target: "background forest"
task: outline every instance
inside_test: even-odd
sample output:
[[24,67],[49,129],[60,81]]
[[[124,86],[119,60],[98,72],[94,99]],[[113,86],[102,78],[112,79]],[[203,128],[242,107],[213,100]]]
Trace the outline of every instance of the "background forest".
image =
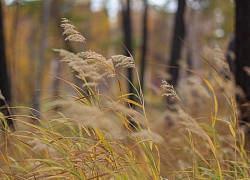
[[[175,13],[177,2],[170,4],[171,1],[163,2],[160,7],[153,3],[147,4],[148,8],[148,14],[146,18],[147,28],[147,46],[145,58],[142,50],[143,44],[143,30],[145,2],[141,1],[131,1],[131,27],[132,47],[127,47],[124,40],[122,9],[121,5],[118,1],[116,7],[108,8],[113,5],[108,1],[61,1],[16,1],[3,6],[4,27],[4,31],[6,43],[6,48],[8,71],[10,77],[12,102],[14,104],[24,103],[30,105],[37,102],[35,99],[36,92],[39,90],[43,99],[61,89],[65,89],[63,83],[56,82],[57,79],[47,73],[69,80],[71,78],[78,86],[77,78],[74,80],[69,68],[60,62],[60,57],[52,50],[56,48],[62,48],[76,53],[85,47],[82,45],[65,42],[62,36],[62,29],[60,28],[61,18],[65,17],[74,23],[87,40],[89,49],[108,56],[115,54],[124,54],[126,50],[123,45],[128,48],[133,55],[139,69],[142,61],[146,60],[145,71],[145,88],[146,92],[151,92],[153,87],[158,86],[157,81],[162,82],[157,77],[169,72],[166,66],[164,69],[161,65],[168,65],[171,57],[171,52]],[[189,68],[198,71],[203,67],[203,63],[199,55],[196,51],[208,58],[212,58],[204,54],[209,50],[213,50],[214,46],[218,45],[225,53],[231,36],[233,32],[234,20],[234,3],[231,1],[206,1],[193,1],[187,2],[187,6],[184,13],[185,23],[185,36],[182,40],[188,45],[183,45],[179,59],[190,66]],[[98,4],[98,8],[93,8]]]
[[246,179],[250,177],[249,138],[250,65],[249,46],[250,3],[246,0],[71,0],[10,0],[0,2],[0,54],[2,54],[0,63],[0,95],[1,105],[0,120],[2,121],[0,139],[0,178],[11,179],[183,179]]

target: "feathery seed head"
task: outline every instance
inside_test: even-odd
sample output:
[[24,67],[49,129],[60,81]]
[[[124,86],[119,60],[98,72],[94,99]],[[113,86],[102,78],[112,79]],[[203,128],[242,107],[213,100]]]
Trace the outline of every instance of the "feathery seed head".
[[115,75],[115,71],[114,66],[111,60],[107,60],[100,54],[94,52],[90,50],[88,51],[82,52],[77,54],[77,56],[82,58],[87,61],[89,65],[93,66],[93,68],[103,76],[108,77],[114,77]]
[[190,87],[191,92],[195,92],[197,96],[201,97],[210,98],[210,95],[208,91],[204,85],[202,83],[199,77],[195,76],[190,76],[187,78],[188,84],[189,89]]
[[86,40],[73,24],[71,24],[71,22],[65,18],[63,18],[62,23],[60,26],[64,29],[63,34],[63,35],[67,35],[67,38],[66,36],[65,41],[70,40],[68,41],[83,42],[85,43],[85,39]]
[[247,74],[249,77],[250,75],[250,67],[248,66],[244,66],[243,69]]
[[197,121],[188,114],[182,110],[180,108],[178,111],[178,116],[180,119],[180,124],[181,124],[185,127],[187,128],[192,132],[200,137],[204,138],[205,140],[206,136],[203,134],[206,134],[202,128],[197,122]]
[[[104,77],[108,77],[107,78],[116,76],[115,75],[115,67],[119,66],[123,66],[125,68],[135,68],[134,60],[132,57],[128,57],[123,55],[119,55],[111,56],[111,58],[107,60],[107,59],[100,54],[94,52],[90,50],[83,52],[78,53],[76,54],[63,50],[55,50],[61,53],[59,54],[64,57],[63,58],[62,62],[63,61],[67,62],[72,68],[74,70],[78,73],[77,77],[81,79],[87,77],[89,78],[93,81],[88,83],[84,85],[97,85],[99,81],[104,81]],[[62,35],[67,35],[66,40],[86,43],[85,39],[82,35],[77,29],[68,19],[64,18],[63,17],[61,26],[64,30]],[[114,68],[114,66],[113,62],[117,63]]]
[[63,59],[61,61],[67,62],[69,66],[71,66],[73,70],[77,72],[78,73],[77,77],[81,79],[84,77],[86,78],[86,77],[90,78],[94,82],[90,82],[86,85],[92,85],[90,86],[97,85],[99,81],[104,81],[104,77],[114,77],[115,75],[115,71],[114,66],[111,60],[107,60],[101,55],[90,50],[89,51],[81,52],[77,54],[72,53],[65,50],[61,50],[55,49],[55,51],[59,52],[62,57],[63,55]]
[[91,127],[92,128],[96,128],[107,131],[108,132],[107,134],[112,137],[117,137],[115,138],[120,139],[124,138],[124,136],[121,127],[119,126],[115,123],[103,113],[99,107],[86,105],[73,101],[68,101],[66,102],[62,101],[58,101],[56,102],[52,102],[52,106],[56,107],[59,105],[63,107],[62,111],[65,117],[69,118],[73,120],[83,126]]
[[218,68],[222,70],[222,72],[223,70],[225,74],[229,73],[230,71],[229,65],[223,52],[221,48],[217,45],[215,45],[214,50],[214,59],[216,63],[218,66]]
[[165,93],[161,96],[171,97],[180,101],[180,99],[178,95],[174,89],[173,85],[169,84],[167,81],[163,80],[162,79],[162,83],[161,88],[167,92]]
[[126,117],[128,117],[135,121],[136,123],[140,123],[141,125],[145,125],[146,123],[146,119],[145,121],[144,115],[143,117],[140,113],[133,109],[121,104],[114,102],[108,102],[108,104],[110,107],[111,110],[115,112],[121,116]]
[[120,62],[116,64],[116,67],[121,65],[122,66],[125,68],[135,68],[135,66],[134,61],[132,57],[128,57],[123,55],[115,55],[111,57],[115,62]]

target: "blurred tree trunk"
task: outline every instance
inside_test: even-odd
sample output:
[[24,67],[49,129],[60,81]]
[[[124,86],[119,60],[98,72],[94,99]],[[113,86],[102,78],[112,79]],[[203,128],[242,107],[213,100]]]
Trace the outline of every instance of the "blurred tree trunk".
[[[184,14],[186,5],[186,1],[184,0],[178,0],[178,7],[175,18],[175,23],[173,32],[174,32],[172,43],[171,57],[170,62],[170,66],[172,66],[179,67],[178,62],[178,61],[180,58],[181,53],[182,41],[180,40],[183,40],[185,35],[185,31]],[[170,67],[169,72],[172,77],[172,79],[168,82],[174,86],[176,86],[177,85],[179,69]]]
[[[246,66],[250,67],[250,14],[250,1],[248,0],[235,0],[236,5],[235,12],[235,21],[236,19],[235,28],[235,43],[236,65],[236,84],[240,86],[243,90],[245,93],[246,97],[246,101],[250,102],[250,76],[243,70],[245,66]],[[248,121],[250,120],[249,113],[249,109],[247,110],[243,111],[243,119]],[[246,114],[245,116],[244,114],[245,112]]]
[[[124,39],[126,50],[125,54],[128,56],[130,56],[130,54],[133,54],[132,47],[132,32],[131,13],[130,6],[131,1],[129,0],[121,0],[122,4],[122,9],[123,25]],[[132,85],[133,83],[133,79],[132,68],[128,68],[128,78],[130,82],[128,82],[128,89],[129,93],[134,93],[134,89]],[[129,122],[129,126],[133,129],[136,129],[138,126],[136,122],[130,118],[128,118]],[[129,99],[134,101],[135,99],[133,95],[132,94],[129,98]],[[134,108],[134,105],[131,103],[128,105],[133,108]]]
[[50,18],[50,12],[51,0],[43,0],[43,7],[42,22],[42,26],[41,31],[42,29],[41,36],[41,43],[39,51],[38,56],[36,67],[36,71],[35,84],[35,94],[33,106],[34,110],[36,110],[34,113],[34,114],[38,119],[40,116],[40,112],[39,114],[40,108],[41,92],[42,76],[41,76],[45,59],[46,58],[44,58],[47,46],[47,37],[49,24]]
[[[51,4],[51,10],[50,8],[51,13],[51,17],[53,21],[53,25],[54,23],[56,25],[55,30],[56,28],[54,35],[52,35],[57,37],[59,34],[61,37],[62,32],[62,28],[60,26],[62,18],[61,16],[61,12],[62,4],[66,2],[63,1],[52,1]],[[61,72],[61,67],[60,58],[58,54],[59,53],[55,53],[54,57],[52,61],[53,70],[52,73],[55,77],[53,77],[52,86],[53,95],[54,95],[56,99],[60,94],[59,92],[60,80],[56,77],[59,77]]]
[[142,34],[143,38],[142,36],[142,41],[141,58],[141,69],[140,80],[142,91],[144,91],[145,72],[147,50],[147,41],[148,37],[147,33],[148,33],[147,21],[148,17],[148,0],[144,0],[144,10],[142,22],[143,23]]
[[18,102],[18,96],[20,93],[20,82],[18,78],[19,73],[20,75],[19,62],[20,62],[19,59],[19,37],[17,36],[19,28],[19,23],[20,9],[20,5],[21,1],[19,0],[15,0],[14,5],[15,8],[13,20],[12,31],[10,39],[10,43],[13,49],[12,48],[11,55],[12,68],[11,77],[11,90],[12,90],[11,94],[13,103],[16,102]]
[[[130,0],[121,0],[122,4],[122,8],[123,26],[124,40],[124,44],[127,49],[125,53],[126,53],[127,56],[131,56],[130,55],[127,51],[127,50],[132,54],[133,54],[132,47],[132,34],[131,15],[130,4]],[[128,68],[128,78],[133,84],[133,78],[132,69],[130,68]],[[129,93],[133,93],[134,91],[133,87],[128,81],[128,89]],[[132,95],[130,98],[132,100],[134,99]]]
[[[186,39],[187,45],[188,43],[191,47],[192,45],[192,40],[193,40],[196,38],[193,36],[194,32],[193,33],[194,29],[193,27],[195,26],[194,23],[194,18],[195,12],[193,8],[191,7],[189,8],[188,19],[188,24],[187,31],[185,37],[186,35]],[[187,66],[188,69],[193,69],[193,58],[192,49],[190,47],[186,47],[186,52],[187,50],[186,54]],[[191,75],[191,72],[188,71],[187,74],[190,75]]]
[[[10,102],[11,100],[11,92],[9,80],[6,63],[5,46],[4,38],[3,19],[2,5],[2,1],[0,1],[0,89],[2,93],[5,98],[6,102]],[[5,114],[3,115],[9,116],[10,114],[6,107],[2,109],[2,106],[6,105],[4,101],[1,98],[0,100],[0,105],[1,109],[0,110]],[[9,125],[13,124],[12,120],[11,119],[7,119],[7,121]]]

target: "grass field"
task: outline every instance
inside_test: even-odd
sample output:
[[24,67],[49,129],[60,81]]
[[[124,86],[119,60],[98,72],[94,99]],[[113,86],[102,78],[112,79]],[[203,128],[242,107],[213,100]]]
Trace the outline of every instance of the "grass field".
[[[78,87],[72,83],[62,79],[60,79],[74,90],[75,95],[65,94],[57,98],[53,97],[44,103],[39,120],[32,115],[33,110],[28,107],[18,106],[9,108],[15,112],[11,117],[15,124],[15,131],[7,127],[6,118],[0,113],[0,119],[6,124],[2,126],[0,149],[0,179],[135,179],[170,179],[226,179],[250,179],[250,161],[247,149],[247,138],[243,130],[239,125],[239,111],[235,99],[236,90],[233,80],[228,80],[221,75],[222,70],[226,72],[225,65],[218,65],[218,67],[208,60],[207,65],[202,73],[186,70],[192,74],[183,79],[177,91],[163,79],[157,94],[142,94],[141,89],[134,86],[135,94],[126,94],[122,82],[128,79],[117,70],[117,65],[126,68],[133,68],[136,74],[138,74],[133,58],[120,55],[113,56],[108,60],[101,55],[91,51],[87,51],[76,54],[62,50],[58,50],[64,62],[68,63],[83,81],[84,87]],[[66,40],[78,41],[86,43],[84,38],[68,20],[64,19],[62,25],[67,36]],[[98,84],[105,84],[107,77],[114,87],[108,89],[115,90],[105,94],[101,93]],[[131,95],[136,97],[134,101],[130,100]],[[171,104],[167,103],[167,99],[171,99]]]

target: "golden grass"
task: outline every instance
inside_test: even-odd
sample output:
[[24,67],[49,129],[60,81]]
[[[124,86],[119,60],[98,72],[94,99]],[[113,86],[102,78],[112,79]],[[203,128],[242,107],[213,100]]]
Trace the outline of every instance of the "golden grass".
[[[234,95],[234,83],[224,79],[213,65],[209,62],[210,71],[215,72],[216,76],[206,76],[188,69],[193,75],[183,80],[177,92],[164,79],[161,93],[153,96],[147,95],[145,99],[140,89],[135,89],[137,101],[133,101],[127,98],[132,94],[126,93],[121,84],[122,78],[126,79],[125,75],[121,77],[114,64],[116,58],[121,58],[117,64],[130,68],[134,68],[133,57],[114,56],[107,60],[102,56],[90,51],[81,56],[60,50],[66,62],[78,73],[78,78],[83,79],[84,89],[62,79],[58,78],[69,85],[74,90],[76,95],[69,95],[63,96],[44,105],[44,110],[41,114],[42,119],[36,119],[31,113],[33,109],[22,107],[10,107],[19,111],[24,108],[28,113],[21,113],[11,116],[16,126],[16,131],[10,130],[6,124],[6,118],[0,113],[0,118],[3,123],[1,134],[0,153],[0,178],[5,179],[127,179],[163,179],[246,179],[250,177],[250,161],[248,152],[246,148],[246,136],[239,126],[238,111]],[[119,88],[119,93],[102,94],[97,84],[105,82],[105,78],[113,73],[116,87],[108,88],[115,91]],[[85,43],[85,39],[73,25],[69,24],[71,31],[66,31],[71,37],[66,39],[71,40],[78,37]],[[175,98],[177,103],[166,107],[165,100],[162,95]],[[135,122],[134,126],[130,124],[131,120]],[[130,104],[134,104],[134,108],[130,108]],[[63,23],[69,23],[64,18]],[[95,74],[98,78],[92,77]]]

